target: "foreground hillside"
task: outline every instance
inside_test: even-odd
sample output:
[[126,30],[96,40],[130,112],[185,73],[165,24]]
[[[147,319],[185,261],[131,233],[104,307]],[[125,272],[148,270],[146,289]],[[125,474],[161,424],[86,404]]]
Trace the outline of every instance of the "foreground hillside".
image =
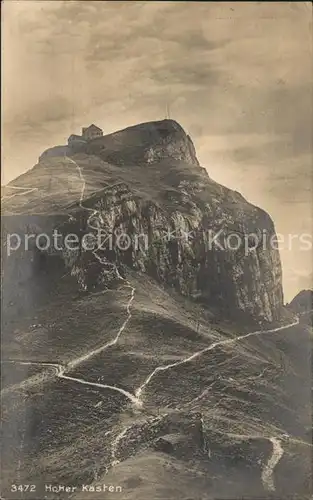
[[[311,419],[310,350],[313,329],[299,320],[297,311],[283,308],[280,255],[272,246],[255,241],[260,232],[275,238],[274,224],[265,212],[247,202],[240,194],[214,182],[199,163],[191,140],[176,122],[167,120],[137,126],[88,142],[84,149],[67,151],[68,156],[42,155],[37,165],[4,188],[2,301],[4,315],[2,324],[3,370],[2,405],[4,456],[2,468],[3,497],[9,499],[62,499],[109,498],[151,500],[258,498],[310,498]],[[236,250],[209,244],[208,232],[212,230],[242,237],[242,243]],[[86,248],[82,241],[97,242],[98,233],[106,235],[105,245]],[[66,235],[77,235],[78,247],[65,246]],[[15,484],[30,484],[33,489],[14,491]],[[62,235],[57,245],[51,244],[56,229]],[[121,234],[129,245],[119,245]]]
[[[214,325],[208,311],[158,286],[141,275],[129,274],[127,283],[121,280],[114,290],[77,297],[71,300],[66,295],[67,282],[59,293],[37,309],[36,316],[13,319],[4,341],[4,387],[2,392],[5,458],[2,468],[6,490],[18,473],[24,482],[36,484],[39,499],[46,483],[76,485],[79,489],[69,496],[88,499],[87,491],[80,491],[82,485],[106,484],[121,485],[124,493],[119,498],[179,498],[182,491],[198,492],[199,498],[267,497],[275,487],[279,495],[308,492],[310,472],[310,419],[308,375],[310,333],[297,325],[279,331],[253,335],[229,322]],[[275,471],[265,469],[273,454],[273,437],[283,450]],[[58,377],[53,365],[60,365],[71,379]],[[140,400],[140,404],[118,390],[120,389]],[[60,493],[46,498],[66,498]]]

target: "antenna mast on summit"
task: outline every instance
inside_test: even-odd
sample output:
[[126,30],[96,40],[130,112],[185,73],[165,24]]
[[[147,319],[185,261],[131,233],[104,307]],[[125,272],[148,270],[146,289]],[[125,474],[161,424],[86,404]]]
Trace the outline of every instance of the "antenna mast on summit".
[[170,118],[170,114],[169,105],[167,102],[166,107],[166,118],[169,119]]

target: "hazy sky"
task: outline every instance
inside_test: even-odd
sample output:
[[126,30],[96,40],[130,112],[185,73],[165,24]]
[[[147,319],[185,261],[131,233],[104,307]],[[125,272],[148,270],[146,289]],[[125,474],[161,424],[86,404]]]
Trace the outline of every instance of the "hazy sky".
[[[247,199],[268,211],[274,220],[278,232],[286,235],[312,232],[312,92],[312,8],[310,2],[248,3],[161,2],[27,1],[4,0],[2,4],[2,52],[3,132],[2,181],[7,182],[33,166],[43,149],[66,142],[69,133],[80,133],[80,127],[95,122],[107,133],[140,122],[164,118],[169,103],[171,118],[178,120],[193,139],[200,162],[214,179],[241,192]],[[308,287],[312,263],[312,252],[304,251],[294,241],[292,249],[282,251],[285,295],[288,301],[301,287]]]

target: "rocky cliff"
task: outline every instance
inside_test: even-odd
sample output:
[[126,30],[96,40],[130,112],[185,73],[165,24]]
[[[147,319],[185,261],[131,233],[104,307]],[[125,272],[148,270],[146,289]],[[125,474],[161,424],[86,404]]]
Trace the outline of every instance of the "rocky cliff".
[[[17,227],[21,235],[26,232],[26,219],[36,216],[36,233],[51,233],[56,227],[63,236],[70,233],[79,235],[79,245],[73,249],[62,249],[43,249],[38,253],[60,259],[60,274],[66,269],[77,282],[77,286],[86,292],[97,287],[111,286],[121,273],[126,273],[128,267],[148,274],[159,281],[176,289],[182,294],[220,311],[223,315],[269,322],[279,320],[283,303],[280,256],[271,242],[275,235],[275,228],[268,214],[247,202],[240,194],[214,182],[199,164],[192,141],[176,121],[165,120],[138,125],[91,141],[79,152],[69,148],[66,155],[51,157],[45,154],[34,168],[8,185],[4,201],[4,208],[7,215],[6,232],[10,232],[10,227]],[[83,237],[88,234],[92,241],[87,248]],[[26,191],[15,192],[13,186],[24,187]]]

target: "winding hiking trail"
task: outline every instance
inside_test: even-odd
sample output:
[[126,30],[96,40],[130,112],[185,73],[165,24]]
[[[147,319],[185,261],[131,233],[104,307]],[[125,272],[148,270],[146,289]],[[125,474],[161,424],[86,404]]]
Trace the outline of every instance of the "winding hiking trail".
[[108,389],[116,391],[122,394],[132,402],[136,407],[142,407],[142,402],[137,399],[134,395],[123,389],[115,386],[93,382],[83,379],[66,375],[65,371],[69,369],[69,365],[65,366],[60,364],[54,363],[35,361],[6,360],[5,362],[10,363],[24,365],[45,366],[54,368],[56,377],[78,383],[84,385],[95,387],[102,389]]
[[31,188],[22,187],[10,185],[8,186],[3,186],[6,188],[20,190],[24,191],[22,192],[15,193],[11,195],[3,195],[1,198],[2,201],[10,199],[17,196],[22,196],[38,190],[40,189],[35,187]]
[[146,379],[142,385],[136,390],[135,394],[138,399],[144,390],[151,380],[157,373],[168,370],[175,367],[189,362],[200,356],[205,353],[217,347],[222,345],[226,345],[240,341],[250,337],[268,333],[274,333],[290,328],[299,324],[299,318],[292,323],[288,325],[281,326],[273,329],[255,331],[241,336],[223,340],[221,341],[215,342],[209,346],[177,362],[171,364],[158,366],[153,371]]
[[135,288],[128,284],[127,287],[131,288],[131,296],[126,306],[127,316],[121,327],[119,329],[116,335],[112,340],[101,346],[71,361],[65,365],[52,362],[8,360],[6,362],[24,365],[34,365],[51,367],[55,369],[55,375],[59,378],[72,381],[80,384],[104,389],[108,389],[116,391],[122,394],[127,398],[137,407],[141,407],[142,403],[136,396],[121,388],[109,385],[90,381],[80,378],[70,376],[66,373],[92,357],[102,352],[108,348],[116,344],[131,318],[131,305],[134,299]]
[[[135,297],[136,290],[129,281],[121,276],[115,263],[109,262],[105,257],[100,257],[95,248],[92,252],[99,262],[108,269],[108,273],[114,273],[116,277],[124,283],[124,287],[131,289],[130,297],[126,305],[127,316],[113,339],[103,345],[96,348],[70,361],[65,365],[52,362],[7,360],[7,362],[25,365],[32,365],[53,367],[56,377],[70,381],[79,384],[94,387],[101,389],[108,389],[118,392],[123,395],[131,402],[134,407],[139,408],[143,407],[143,401],[142,397],[145,390],[151,381],[157,374],[190,362],[209,351],[213,350],[217,347],[234,343],[239,342],[250,337],[265,334],[279,332],[293,327],[299,324],[299,318],[290,324],[266,330],[259,330],[235,337],[215,342],[209,346],[196,352],[191,355],[173,363],[156,367],[136,390],[133,394],[119,387],[90,381],[84,379],[71,376],[69,372],[86,361],[104,351],[112,346],[116,345],[121,335],[125,330],[132,316],[131,307]],[[273,473],[276,466],[282,458],[284,451],[281,445],[281,440],[275,437],[269,437],[273,447],[272,454],[262,470],[262,480],[265,490],[273,492],[275,488]],[[81,208],[90,212],[90,214],[87,220],[87,225],[93,230],[98,231],[103,220],[100,211],[83,206],[86,183],[81,167],[71,158],[66,157],[66,160],[75,165],[82,183],[79,205]],[[117,454],[120,442],[125,436],[132,425],[127,425],[117,434],[111,445],[111,451],[112,461],[110,465],[112,467],[118,464]]]
[[111,463],[111,467],[113,467],[119,464],[120,462],[117,458],[117,452],[119,448],[119,445],[122,440],[127,433],[127,431],[133,426],[125,426],[123,430],[119,433],[113,441],[111,445],[111,455],[112,459]]
[[134,299],[135,295],[135,288],[128,284],[124,286],[131,289],[131,296],[127,304],[126,309],[127,313],[127,317],[118,331],[114,339],[103,345],[70,362],[67,366],[68,369],[72,369],[96,355],[102,352],[108,348],[115,345],[118,341],[121,335],[125,329],[132,316],[131,311],[131,305]]
[[267,439],[272,443],[273,448],[273,452],[268,461],[263,468],[261,476],[262,480],[265,490],[270,492],[274,492],[276,488],[275,489],[274,476],[274,469],[281,459],[284,453],[281,443],[279,439],[274,437],[273,437]]
[[[190,356],[179,361],[168,365],[160,366],[153,370],[140,387],[133,394],[118,387],[94,382],[90,382],[84,379],[73,377],[65,373],[65,372],[109,347],[116,344],[121,334],[125,329],[131,317],[131,305],[134,298],[135,289],[131,286],[132,290],[131,296],[127,304],[127,317],[113,340],[98,348],[91,351],[85,355],[80,357],[64,366],[60,364],[51,362],[43,362],[10,360],[7,362],[17,363],[27,365],[37,365],[53,367],[58,378],[69,380],[84,385],[96,387],[102,389],[108,389],[116,391],[128,398],[135,407],[142,408],[143,402],[140,396],[151,380],[158,372],[164,371],[194,360],[204,353],[214,349],[217,346],[230,344],[254,336],[267,333],[274,333],[291,328],[299,324],[299,319],[290,324],[272,329],[255,331],[238,337],[215,342],[206,348],[196,352]],[[275,437],[268,438],[273,446],[273,453],[264,467],[262,471],[262,480],[264,487],[267,491],[275,491],[274,477],[273,475],[275,467],[281,459],[284,453],[280,440]],[[111,447],[112,460],[110,467],[117,465],[119,461],[116,457],[119,444],[131,426],[125,426],[119,433],[113,441]]]

